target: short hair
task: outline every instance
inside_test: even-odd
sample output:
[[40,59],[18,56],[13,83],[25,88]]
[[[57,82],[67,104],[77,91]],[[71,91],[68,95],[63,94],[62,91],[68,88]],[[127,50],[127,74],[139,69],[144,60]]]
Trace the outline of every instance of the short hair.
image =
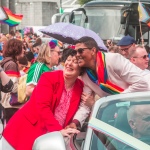
[[19,63],[20,64],[28,66],[26,65],[28,65],[28,61],[26,57],[27,56],[22,56],[24,57],[18,57],[18,59],[17,59]]
[[135,112],[136,109],[136,105],[132,105],[134,106],[130,106],[128,109],[127,113],[127,117],[128,121],[134,119],[135,115],[136,110]]
[[34,58],[34,56],[33,52],[29,51],[28,52],[27,51],[25,55],[27,59],[30,63]]
[[21,40],[15,39],[10,39],[4,46],[3,52],[3,56],[6,57],[11,57],[15,60],[16,60],[16,56],[20,55],[22,53],[22,49],[23,43]]
[[115,45],[113,47],[112,45],[109,49],[109,52],[114,51],[114,53],[119,53],[119,47]]
[[36,37],[38,37],[37,34],[37,33],[32,34]]
[[[69,56],[73,56],[71,57],[76,56],[76,51],[74,49],[70,48],[67,48],[63,50],[62,59],[61,57],[61,62],[64,62],[65,64],[65,62]],[[84,71],[85,73],[85,68],[83,67],[81,67],[81,70],[79,76],[83,75]]]
[[132,58],[136,52],[137,49],[140,48],[145,48],[143,46],[139,45],[134,47],[132,46],[129,50],[129,52],[128,59]]
[[82,43],[89,48],[91,48],[95,47],[98,52],[99,49],[98,44],[96,42],[92,37],[85,36],[75,41],[75,44]]
[[12,36],[15,36],[15,33],[12,29],[9,34]]
[[70,48],[67,48],[63,50],[61,59],[60,60],[61,62],[65,62],[67,60],[68,56],[75,56],[76,55],[76,51],[75,50]]
[[33,45],[33,47],[39,46],[43,43],[42,42],[41,38],[37,38],[39,39],[36,39],[36,41]]
[[55,50],[54,49],[50,49],[49,44],[47,43],[43,43],[40,48],[38,55],[36,59],[36,62],[42,62],[40,63],[50,64],[51,63],[50,59],[51,55],[50,56],[51,50]]

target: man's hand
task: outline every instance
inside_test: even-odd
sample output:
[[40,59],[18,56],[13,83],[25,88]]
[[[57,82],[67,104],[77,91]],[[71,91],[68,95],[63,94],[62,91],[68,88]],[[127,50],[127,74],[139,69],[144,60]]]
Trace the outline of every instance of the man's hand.
[[83,104],[87,106],[91,109],[95,102],[95,94],[94,93],[90,94],[82,93],[81,98]]
[[77,129],[77,127],[75,123],[70,123],[69,125],[65,127],[65,129],[72,128],[73,129]]

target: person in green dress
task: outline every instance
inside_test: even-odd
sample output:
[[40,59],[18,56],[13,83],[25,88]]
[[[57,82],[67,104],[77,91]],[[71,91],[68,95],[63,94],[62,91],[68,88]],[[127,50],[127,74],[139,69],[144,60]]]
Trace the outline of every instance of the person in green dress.
[[[39,79],[42,74],[43,73],[48,71],[52,71],[54,66],[57,65],[58,65],[60,57],[60,51],[59,47],[58,47],[56,42],[50,41],[51,42],[42,44],[37,58],[35,63],[31,66],[28,72],[26,84],[27,85],[26,88],[26,94],[27,96],[31,96],[32,93],[35,86],[36,86]],[[51,44],[52,43],[54,44]]]

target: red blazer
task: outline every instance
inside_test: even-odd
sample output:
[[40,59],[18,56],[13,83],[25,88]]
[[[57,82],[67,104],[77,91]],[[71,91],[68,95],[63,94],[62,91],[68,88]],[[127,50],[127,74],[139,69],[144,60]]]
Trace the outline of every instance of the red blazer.
[[71,122],[74,115],[78,108],[80,101],[80,97],[82,93],[83,87],[83,83],[81,80],[77,79],[74,86],[73,93],[71,100],[70,106],[67,114],[64,127],[62,127],[54,117],[53,114],[60,101],[61,96],[64,88],[64,83],[63,72],[61,71],[55,71],[53,72],[49,72],[43,73],[35,89],[34,90],[30,99],[21,109],[17,111],[15,115],[11,118],[6,127],[4,131],[3,135],[8,142],[16,149],[14,150],[32,150],[32,146],[34,142],[35,139],[39,136],[44,134],[48,132],[57,131],[61,130],[63,128]]

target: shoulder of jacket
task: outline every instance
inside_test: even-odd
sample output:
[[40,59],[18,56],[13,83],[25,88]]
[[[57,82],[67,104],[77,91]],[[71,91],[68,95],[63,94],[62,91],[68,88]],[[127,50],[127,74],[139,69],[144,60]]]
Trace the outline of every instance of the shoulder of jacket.
[[62,75],[63,77],[63,71],[59,70],[55,70],[57,71],[51,71],[45,72],[42,74],[46,77],[55,79],[60,78],[61,78]]

